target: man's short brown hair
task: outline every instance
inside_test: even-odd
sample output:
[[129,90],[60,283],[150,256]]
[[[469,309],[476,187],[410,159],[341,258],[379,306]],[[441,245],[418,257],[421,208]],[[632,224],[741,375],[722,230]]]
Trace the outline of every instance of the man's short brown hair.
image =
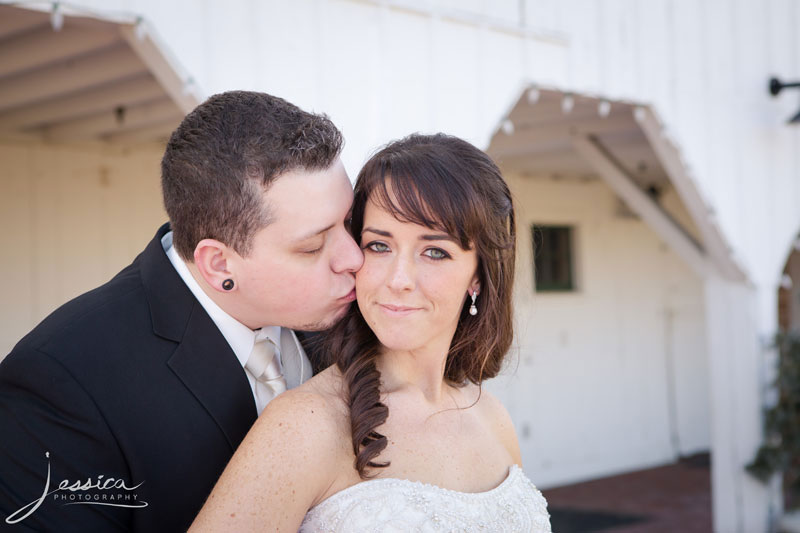
[[207,238],[215,239],[231,247],[244,257],[249,253],[254,234],[270,222],[270,213],[263,201],[263,193],[276,178],[286,172],[298,169],[313,171],[329,168],[340,154],[343,143],[342,134],[326,116],[306,112],[280,98],[259,92],[231,91],[213,96],[188,114],[169,139],[161,165],[163,199],[173,232],[173,244],[184,259],[191,261],[198,241]]

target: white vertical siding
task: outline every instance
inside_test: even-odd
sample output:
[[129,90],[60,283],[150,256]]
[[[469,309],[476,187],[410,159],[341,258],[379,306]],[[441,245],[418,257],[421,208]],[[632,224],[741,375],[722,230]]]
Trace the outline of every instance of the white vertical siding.
[[745,472],[743,466],[752,459],[761,439],[760,432],[752,429],[760,427],[760,386],[755,378],[761,374],[762,363],[759,359],[762,353],[758,342],[754,300],[756,293],[752,288],[731,285],[723,281],[712,279],[705,283],[705,298],[707,307],[708,343],[711,370],[711,407],[713,415],[713,441],[723,444],[714,447],[712,455],[712,493],[715,531],[765,531],[768,520],[768,492],[761,483]]
[[[342,128],[348,141],[343,160],[352,175],[375,147],[412,131],[445,130],[484,146],[523,83],[534,82],[654,104],[726,236],[755,285],[747,290],[712,280],[704,292],[645,227],[605,219],[582,202],[580,189],[567,196],[548,189],[552,204],[532,206],[552,219],[578,220],[582,298],[520,296],[520,377],[527,383],[504,392],[525,443],[526,461],[542,481],[551,483],[663,461],[674,454],[666,421],[665,361],[672,361],[677,388],[679,451],[689,451],[709,441],[702,427],[708,415],[693,409],[706,373],[712,375],[714,442],[738,441],[715,452],[715,490],[715,497],[719,530],[763,523],[760,489],[737,471],[755,447],[759,430],[759,340],[775,329],[775,290],[790,245],[800,228],[800,128],[783,123],[800,108],[795,90],[772,99],[765,88],[769,75],[800,79],[800,4],[793,0],[619,0],[435,1],[376,2],[347,0],[254,1],[73,0],[74,4],[101,10],[130,10],[148,19],[172,52],[208,94],[230,89],[254,88],[282,96],[306,108],[327,112]],[[18,231],[2,233],[2,243],[21,254],[1,267],[21,280],[1,318],[10,325],[6,346],[51,307],[109,277],[143,246],[163,216],[158,199],[156,152],[111,155],[42,147],[2,146],[3,221],[27,221]],[[546,39],[507,29],[524,17],[524,26],[564,36]],[[589,435],[598,444],[589,450],[559,444],[585,441]],[[706,336],[709,364],[693,354]],[[467,21],[438,16],[444,12],[466,13]],[[736,342],[725,336],[729,323],[736,323]],[[524,288],[527,264],[522,254],[520,282]],[[661,282],[652,283],[655,262]],[[701,303],[684,291],[705,295]],[[609,387],[618,377],[624,388]],[[581,421],[564,427],[562,419]],[[105,182],[100,167],[110,169]],[[639,327],[641,336],[625,333]]]
[[5,355],[22,335],[59,305],[109,279],[143,249],[159,225],[166,220],[161,201],[159,177],[160,148],[140,148],[127,153],[26,144],[0,144],[0,160],[4,161],[0,184],[0,210],[4,231],[0,233],[0,247],[6,252],[0,265],[4,279],[13,280],[4,290],[4,302],[0,309],[0,353]]
[[[515,305],[517,329],[516,344],[508,373],[487,385],[505,401],[517,426],[525,465],[539,486],[550,486],[667,462],[679,455],[709,448],[708,370],[701,280],[638,219],[617,216],[617,198],[601,180],[584,183],[510,175],[509,179],[518,209],[519,257]],[[574,225],[578,290],[571,293],[534,293],[532,286],[532,256],[530,226],[534,223]]]

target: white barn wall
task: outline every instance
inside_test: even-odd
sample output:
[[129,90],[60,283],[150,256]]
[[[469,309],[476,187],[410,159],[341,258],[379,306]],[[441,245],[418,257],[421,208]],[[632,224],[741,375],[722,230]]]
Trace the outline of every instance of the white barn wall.
[[[706,290],[705,308],[710,315],[732,298],[754,325],[752,337],[766,339],[775,329],[774,295],[789,246],[800,228],[800,133],[783,122],[797,111],[796,92],[771,99],[766,90],[767,78],[774,73],[784,79],[800,78],[800,4],[792,0],[649,0],[529,0],[516,12],[542,35],[510,31],[502,24],[515,21],[514,2],[393,1],[412,7],[404,10],[379,2],[347,0],[281,2],[237,1],[75,0],[71,3],[100,10],[121,10],[143,15],[207,95],[227,89],[260,89],[280,95],[304,107],[327,112],[342,128],[348,141],[343,160],[352,176],[373,148],[412,130],[445,130],[485,147],[495,126],[523,83],[532,82],[651,103],[666,125],[666,134],[677,143],[691,172],[737,256],[753,282],[754,297],[738,297],[738,289],[725,285]],[[47,243],[31,245],[32,267],[42,294],[80,293],[94,268],[71,262],[70,267],[82,271],[69,289],[47,269],[55,250]],[[754,362],[753,373],[737,372],[738,382],[724,386],[745,389],[758,410],[759,344],[743,342],[745,366]],[[748,411],[733,427],[746,444],[736,460],[743,461],[754,444],[749,436],[758,434],[759,416]],[[59,207],[51,192],[36,192],[31,208],[45,211]],[[439,14],[454,10],[483,17],[485,24],[456,22]],[[709,325],[711,360],[721,364],[725,344],[713,341],[721,333]],[[103,216],[79,212],[73,229],[79,233]],[[614,465],[614,458],[600,450],[596,465]],[[149,236],[156,222],[147,221],[141,231]],[[2,184],[19,192],[26,183]],[[87,191],[88,198],[103,197],[96,191]],[[651,316],[650,328],[660,326]]]
[[0,144],[0,160],[4,163],[0,184],[0,226],[7,229],[0,233],[0,248],[4,250],[4,261],[0,262],[0,275],[14,283],[6,283],[0,314],[0,354],[7,354],[20,337],[59,305],[109,279],[131,261],[144,247],[167,217],[162,208],[159,175],[161,148],[141,148],[129,151],[68,148],[35,144]]
[[[774,284],[784,257],[776,252],[800,227],[800,162],[797,157],[800,134],[782,123],[796,110],[796,98],[786,94],[773,101],[765,90],[769,74],[800,77],[800,44],[795,30],[800,22],[800,6],[790,0],[709,0],[653,0],[643,4],[635,0],[528,0],[521,8],[518,2],[397,1],[388,3],[351,0],[273,2],[157,2],[153,0],[80,0],[76,3],[98,9],[132,11],[146,16],[175,55],[208,94],[235,88],[268,90],[308,108],[325,111],[341,125],[348,140],[344,159],[352,175],[371,150],[388,140],[416,130],[445,130],[486,146],[491,131],[524,82],[529,81],[652,103],[663,119],[741,259],[754,278]],[[521,16],[545,37],[523,37],[491,23],[516,24]],[[436,15],[456,12],[484,17],[487,25],[459,23]]]
[[800,42],[796,30],[800,16],[798,3],[787,1],[716,0],[705,2],[655,0],[644,5],[633,0],[595,2],[577,1],[564,3],[581,7],[572,11],[565,30],[570,41],[570,89],[598,92],[613,98],[626,98],[652,103],[667,126],[667,134],[676,140],[692,173],[718,215],[726,234],[754,278],[774,284],[784,258],[782,248],[800,228],[800,169],[797,156],[800,139],[799,129],[784,125],[786,119],[798,111],[797,100],[790,92],[772,100],[766,89],[768,77],[774,74],[786,79],[800,78]]
[[752,459],[761,439],[761,432],[752,430],[760,423],[760,391],[756,379],[763,374],[757,335],[758,321],[755,316],[756,308],[753,301],[757,294],[754,289],[712,278],[705,283],[705,302],[709,310],[707,331],[711,372],[712,439],[724,440],[724,445],[714,447],[712,455],[712,492],[715,531],[766,531],[768,523],[780,502],[778,498],[772,497],[760,482],[744,472],[742,467]]
[[[178,61],[191,74],[207,95],[231,89],[259,89],[281,96],[305,108],[327,113],[342,129],[348,142],[343,157],[348,172],[354,175],[373,148],[414,131],[448,131],[485,147],[497,122],[525,82],[566,84],[567,48],[564,38],[523,38],[506,28],[514,22],[515,2],[425,2],[394,2],[414,9],[391,8],[378,1],[341,0],[292,2],[241,0],[237,2],[158,2],[154,0],[79,0],[73,4],[103,12],[133,12],[146,18]],[[458,22],[438,16],[436,12],[453,13],[473,22]],[[492,19],[484,25],[479,17]]]
[[[506,402],[517,427],[526,468],[539,486],[547,487],[670,462],[680,455],[709,449],[709,404],[704,309],[702,281],[638,219],[616,216],[617,198],[602,181],[580,182],[507,176],[516,199],[518,212],[519,256],[515,305],[517,324],[516,348],[507,373],[487,385]],[[534,223],[574,225],[578,290],[573,293],[533,293],[530,226]],[[675,402],[671,404],[669,387],[673,386]],[[671,372],[676,378],[672,386],[667,377]],[[669,420],[672,408],[675,424]]]

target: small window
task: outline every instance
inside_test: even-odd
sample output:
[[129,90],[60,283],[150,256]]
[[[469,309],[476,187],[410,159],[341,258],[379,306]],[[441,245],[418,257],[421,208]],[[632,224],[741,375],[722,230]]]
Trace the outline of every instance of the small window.
[[573,227],[563,226],[532,225],[532,234],[534,257],[534,284],[536,292],[575,291],[572,244]]

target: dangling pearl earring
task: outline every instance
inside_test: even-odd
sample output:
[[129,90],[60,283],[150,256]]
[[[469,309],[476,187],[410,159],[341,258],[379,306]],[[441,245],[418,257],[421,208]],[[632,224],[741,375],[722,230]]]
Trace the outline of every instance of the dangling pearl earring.
[[477,296],[477,291],[473,291],[471,295],[472,302],[469,309],[469,314],[473,316],[477,315],[478,314],[478,310],[475,304]]

